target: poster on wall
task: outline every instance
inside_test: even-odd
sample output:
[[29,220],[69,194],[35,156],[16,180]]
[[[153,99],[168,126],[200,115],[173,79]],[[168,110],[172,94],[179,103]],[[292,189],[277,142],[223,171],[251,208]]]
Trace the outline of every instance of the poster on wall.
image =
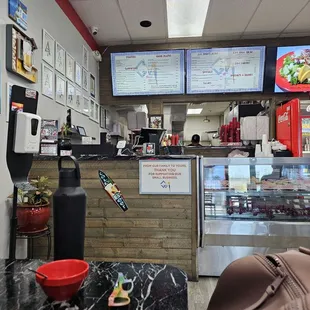
[[67,51],[66,56],[66,77],[73,82],[75,81],[74,66],[74,59]]
[[65,49],[57,42],[56,41],[56,45],[55,62],[55,69],[62,74],[65,75]]
[[82,68],[76,61],[75,65],[76,63],[75,74],[75,81],[78,86],[82,87]]
[[83,106],[82,113],[85,115],[89,116],[89,98],[85,96],[83,96]]
[[67,106],[71,108],[74,108],[75,106],[75,87],[71,82],[67,81]]
[[42,119],[41,128],[41,142],[46,143],[50,142],[54,142],[58,141],[58,120],[50,120]]
[[75,105],[74,109],[79,112],[81,112],[82,108],[82,99],[83,97],[81,91],[78,89],[76,89],[75,98]]
[[91,120],[95,120],[95,104],[94,100],[90,99],[89,110],[89,117]]
[[140,160],[139,163],[139,194],[177,195],[191,195],[192,190],[191,185],[191,160]]
[[90,94],[94,99],[96,96],[96,83],[95,76],[91,74],[90,75]]
[[87,71],[88,69],[88,65],[89,67],[88,60],[88,56],[89,58],[88,54],[88,50],[83,44],[83,61],[82,65]]
[[279,47],[277,50],[276,72],[275,83],[275,93],[284,92],[310,92],[310,45],[308,46],[297,46]]
[[9,12],[9,17],[19,26],[24,30],[27,30],[27,19],[28,17],[27,12],[27,8],[21,0],[8,0]]
[[82,77],[83,89],[88,92],[89,90],[89,75],[87,71],[87,69],[86,71],[83,67],[82,73]]
[[54,67],[54,59],[55,41],[53,37],[44,29],[43,30],[43,34],[42,55],[42,59],[51,66]]
[[149,128],[160,129],[164,128],[163,127],[163,115],[150,115],[149,118]]
[[54,76],[53,69],[47,65],[43,63],[42,64],[42,94],[52,99],[54,99]]
[[65,105],[66,103],[66,83],[65,78],[58,74],[56,74],[56,102],[62,105]]

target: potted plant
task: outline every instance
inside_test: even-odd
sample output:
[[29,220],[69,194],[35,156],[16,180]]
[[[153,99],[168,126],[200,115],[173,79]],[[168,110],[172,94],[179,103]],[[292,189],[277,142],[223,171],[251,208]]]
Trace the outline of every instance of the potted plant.
[[71,128],[67,125],[69,124],[63,124],[61,128],[61,139],[59,140],[58,149],[58,155],[61,156],[71,155],[72,153],[71,139],[68,137],[71,132]]
[[25,233],[33,233],[43,231],[46,227],[48,221],[50,217],[50,199],[52,195],[52,192],[49,188],[48,178],[43,176],[33,180],[29,183],[38,189],[25,192],[18,190],[18,196],[17,219],[19,231]]

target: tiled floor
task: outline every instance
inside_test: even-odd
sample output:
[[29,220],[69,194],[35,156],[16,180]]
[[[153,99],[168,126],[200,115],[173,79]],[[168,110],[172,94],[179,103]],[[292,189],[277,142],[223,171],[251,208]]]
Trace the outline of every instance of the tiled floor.
[[208,277],[201,277],[198,282],[188,282],[188,296],[189,304],[188,309],[191,310],[206,310],[210,299],[215,288],[218,278]]

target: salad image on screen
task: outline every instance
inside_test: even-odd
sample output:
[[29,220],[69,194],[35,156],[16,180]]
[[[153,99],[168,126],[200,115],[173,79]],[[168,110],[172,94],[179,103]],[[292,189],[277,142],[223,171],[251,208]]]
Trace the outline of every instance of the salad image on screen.
[[310,46],[299,46],[295,47],[282,47],[278,48],[277,57],[275,87],[275,92],[310,92]]

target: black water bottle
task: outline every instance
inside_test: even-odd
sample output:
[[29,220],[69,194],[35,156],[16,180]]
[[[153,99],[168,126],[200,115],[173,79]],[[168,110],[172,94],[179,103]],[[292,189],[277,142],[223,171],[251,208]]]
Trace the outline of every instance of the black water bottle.
[[[59,187],[56,191],[53,197],[53,213],[54,235],[54,260],[67,259],[84,259],[85,220],[86,214],[86,194],[81,185],[80,178],[81,180],[79,165],[75,157],[71,156],[61,157],[58,162],[59,176]],[[66,158],[74,162],[75,168],[63,168],[62,163]]]

